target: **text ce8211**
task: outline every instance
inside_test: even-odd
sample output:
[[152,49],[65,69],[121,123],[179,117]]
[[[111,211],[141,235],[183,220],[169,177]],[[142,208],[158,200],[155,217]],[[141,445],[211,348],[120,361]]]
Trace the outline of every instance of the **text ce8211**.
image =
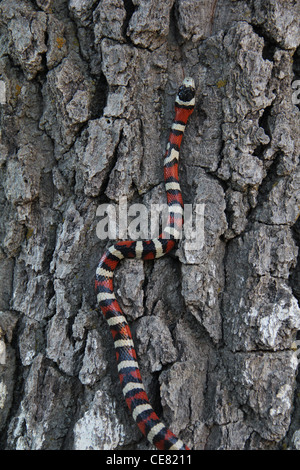
[[191,464],[191,454],[153,454],[150,459],[151,464],[154,465],[176,465]]

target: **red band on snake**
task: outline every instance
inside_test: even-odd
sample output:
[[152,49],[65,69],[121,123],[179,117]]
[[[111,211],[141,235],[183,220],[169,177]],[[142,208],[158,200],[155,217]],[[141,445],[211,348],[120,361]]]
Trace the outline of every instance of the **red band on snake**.
[[140,430],[155,447],[161,450],[189,450],[187,446],[164,425],[154,411],[150,403],[142,381],[130,329],[125,317],[115,296],[113,285],[113,277],[114,271],[122,258],[135,258],[146,260],[158,258],[166,254],[173,248],[180,237],[183,223],[183,201],[178,176],[178,168],[179,152],[185,127],[189,117],[193,111],[195,103],[195,89],[194,80],[186,77],[178,91],[175,102],[175,115],[170,134],[164,161],[164,178],[169,212],[167,225],[157,239],[145,241],[121,241],[109,248],[101,258],[97,268],[95,286],[98,302],[102,312],[108,323],[114,342],[119,376],[124,396],[129,409]]

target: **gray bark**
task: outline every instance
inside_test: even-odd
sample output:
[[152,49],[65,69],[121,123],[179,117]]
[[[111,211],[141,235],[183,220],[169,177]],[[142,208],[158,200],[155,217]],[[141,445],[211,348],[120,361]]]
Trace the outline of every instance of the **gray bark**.
[[300,240],[299,211],[300,205],[299,110],[293,98],[292,82],[299,78],[299,3],[291,0],[69,0],[1,0],[0,9],[1,140],[0,145],[1,184],[0,319],[0,442],[3,449],[149,449],[129,414],[118,381],[113,343],[107,324],[97,310],[93,284],[97,262],[105,247],[113,243],[96,237],[97,207],[104,202],[117,203],[122,195],[131,203],[165,203],[163,180],[163,155],[173,114],[174,95],[184,75],[195,78],[197,105],[184,137],[180,165],[180,177],[185,203],[205,204],[203,248],[191,254],[184,238],[173,255],[151,262],[124,260],[116,275],[116,291],[133,332],[143,378],[155,409],[175,433],[194,449],[300,449],[299,386],[297,379],[297,332],[300,328],[300,265],[298,251]]

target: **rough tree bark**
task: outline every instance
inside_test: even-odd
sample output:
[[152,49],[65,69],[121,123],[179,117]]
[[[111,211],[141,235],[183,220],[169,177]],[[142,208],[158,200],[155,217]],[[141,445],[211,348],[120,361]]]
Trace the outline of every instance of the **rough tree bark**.
[[147,205],[165,202],[162,165],[176,90],[184,75],[195,77],[197,105],[185,134],[180,163],[180,178],[186,203],[205,204],[204,225],[205,242],[201,251],[190,253],[183,238],[173,255],[153,262],[124,261],[117,272],[116,289],[132,328],[144,381],[155,408],[175,433],[195,449],[300,449],[299,386],[297,382],[297,332],[300,328],[300,264],[298,254],[300,239],[299,214],[300,207],[299,112],[291,83],[300,78],[299,35],[299,2],[291,0],[14,0],[1,0],[0,5],[1,178],[0,325],[0,436],[1,449],[149,449],[129,414],[118,381],[113,343],[107,325],[97,310],[93,285],[96,265],[108,242],[96,237],[97,207],[105,202],[118,203],[120,197]]

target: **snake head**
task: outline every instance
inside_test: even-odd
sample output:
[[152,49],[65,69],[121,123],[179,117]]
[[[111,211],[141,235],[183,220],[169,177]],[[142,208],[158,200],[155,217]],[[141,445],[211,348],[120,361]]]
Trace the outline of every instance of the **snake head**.
[[193,79],[194,78],[188,77],[183,80],[183,82],[178,91],[178,95],[177,95],[180,101],[184,103],[189,103],[194,98],[195,94],[195,83]]

